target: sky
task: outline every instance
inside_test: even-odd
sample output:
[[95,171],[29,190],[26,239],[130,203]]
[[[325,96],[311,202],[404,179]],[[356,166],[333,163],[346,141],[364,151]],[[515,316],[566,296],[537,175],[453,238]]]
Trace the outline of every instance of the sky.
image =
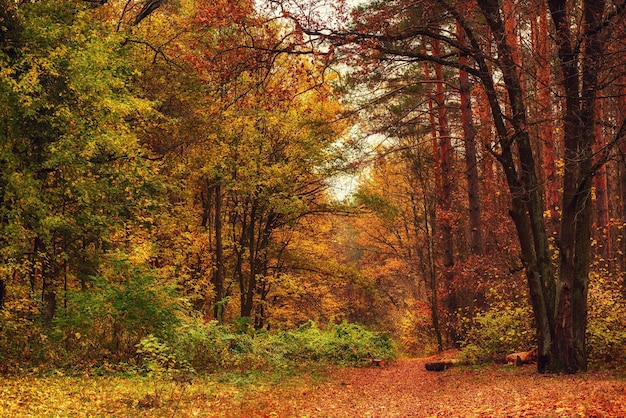
[[[339,201],[349,198],[351,194],[357,191],[361,179],[365,172],[362,173],[348,174],[336,176],[328,180],[329,190],[331,197]],[[332,21],[334,10],[332,6],[338,2],[331,0],[317,0],[320,5],[316,10],[322,19],[327,16],[330,24]],[[345,0],[350,7],[354,7],[366,3],[371,0]],[[267,9],[269,0],[255,0],[257,6],[257,10]],[[360,131],[356,125],[347,136],[364,136]],[[381,139],[377,138],[372,143],[380,143]],[[307,0],[296,0],[301,4]]]

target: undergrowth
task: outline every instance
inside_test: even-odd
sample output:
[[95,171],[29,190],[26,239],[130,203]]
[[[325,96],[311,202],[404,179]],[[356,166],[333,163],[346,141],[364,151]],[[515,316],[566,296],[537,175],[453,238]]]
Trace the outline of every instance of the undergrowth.
[[237,370],[288,370],[313,364],[322,365],[356,366],[370,363],[372,358],[391,359],[395,357],[395,349],[393,341],[386,335],[370,331],[359,325],[350,323],[330,324],[320,329],[315,322],[309,321],[296,329],[271,332],[247,329],[238,331],[215,322],[204,323],[190,321],[181,326],[176,338],[172,343],[177,356],[197,371],[206,372]]

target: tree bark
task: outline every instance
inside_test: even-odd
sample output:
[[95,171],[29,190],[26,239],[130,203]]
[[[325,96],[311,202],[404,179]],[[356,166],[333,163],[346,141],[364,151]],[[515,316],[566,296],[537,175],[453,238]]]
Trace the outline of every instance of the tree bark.
[[255,231],[257,219],[257,203],[255,198],[252,198],[250,204],[250,217],[245,232],[247,240],[248,258],[248,265],[249,269],[247,283],[241,290],[242,295],[241,298],[241,316],[251,318],[253,307],[253,300],[256,287],[257,278],[256,261],[256,238]]
[[[544,204],[537,176],[535,159],[527,129],[526,112],[522,89],[512,49],[509,44],[498,3],[494,0],[477,0],[479,5],[494,36],[498,50],[499,64],[507,91],[511,114],[507,117],[515,135],[511,137],[498,101],[497,93],[488,66],[482,61],[478,61],[481,68],[481,78],[489,99],[502,150],[498,158],[504,170],[512,199],[511,216],[516,227],[521,249],[521,256],[526,272],[531,299],[536,322],[538,341],[538,369],[543,372],[559,354],[553,352],[554,299],[555,286],[544,216]],[[513,141],[516,146],[517,155],[519,159],[519,174],[512,149]]]
[[[424,196],[424,215],[425,230],[427,237],[427,249],[429,269],[428,274],[429,278],[428,283],[430,294],[431,321],[436,337],[439,351],[443,351],[443,341],[440,323],[439,306],[438,275],[436,251],[437,211],[437,203],[432,205],[433,211],[428,204],[426,196]],[[435,111],[433,90],[429,89],[427,95],[429,115],[430,131],[432,143],[433,169],[435,188],[436,192],[441,189],[441,170],[440,165],[439,148],[437,138],[437,125]],[[432,81],[428,62],[424,62],[424,76],[427,83]]]
[[551,74],[550,36],[548,22],[548,12],[546,3],[542,0],[539,4],[539,12],[538,19],[533,19],[535,54],[535,67],[537,83],[537,113],[536,117],[538,126],[538,144],[541,150],[541,164],[543,168],[542,180],[544,185],[545,200],[548,213],[547,220],[549,236],[553,236],[557,232],[559,215],[559,187],[556,166],[556,147],[554,131],[554,115],[551,92],[552,87]]
[[213,275],[213,285],[215,294],[214,299],[214,303],[213,314],[215,319],[221,323],[223,321],[224,305],[225,301],[224,286],[225,271],[224,260],[223,237],[223,224],[222,220],[223,214],[222,206],[223,202],[223,196],[221,184],[218,182],[215,187],[214,194],[214,224],[215,246],[215,267]]
[[[596,254],[598,257],[598,265],[606,271],[611,271],[612,267],[612,245],[611,234],[609,222],[610,215],[609,210],[608,185],[608,176],[606,166],[602,165],[597,171],[593,181],[593,187],[595,191],[595,204],[593,228],[594,233],[593,237],[596,244]],[[602,127],[599,123],[595,123],[595,141],[594,154],[600,155],[606,145],[605,136]],[[597,114],[597,120],[602,120],[602,108],[601,103],[598,103]]]
[[[619,187],[619,196],[620,200],[618,218],[622,224],[626,224],[626,142],[622,141],[618,143],[619,160],[618,161],[618,172],[617,176]],[[626,120],[626,74],[621,77],[620,82],[621,86],[619,90],[618,109],[618,115],[620,120]],[[621,254],[626,254],[626,231],[622,228],[619,233],[620,240],[619,247]],[[622,256],[620,258],[620,267],[622,271],[626,271],[626,257]],[[626,297],[626,275],[624,275],[622,286],[625,299]]]
[[[459,72],[459,81],[462,125],[463,129],[463,139],[465,151],[465,163],[467,182],[469,214],[470,242],[471,255],[481,255],[483,252],[483,236],[481,216],[481,208],[479,192],[479,184],[476,142],[475,144],[476,131],[473,124],[473,119],[471,105],[471,87],[467,71],[461,68]],[[457,26],[457,38],[462,45],[466,44],[465,34],[459,24]],[[468,58],[466,54],[462,54],[459,58],[459,63],[463,66],[468,66]]]
[[[435,100],[437,107],[438,144],[438,156],[440,171],[440,187],[437,192],[439,209],[437,223],[438,229],[441,233],[441,241],[443,253],[443,270],[446,286],[446,302],[448,333],[449,344],[458,345],[458,333],[454,317],[458,308],[458,303],[454,281],[454,239],[452,231],[452,153],[451,138],[448,120],[444,86],[443,67],[435,62]],[[441,56],[441,49],[439,40],[431,39],[432,52],[436,56]]]

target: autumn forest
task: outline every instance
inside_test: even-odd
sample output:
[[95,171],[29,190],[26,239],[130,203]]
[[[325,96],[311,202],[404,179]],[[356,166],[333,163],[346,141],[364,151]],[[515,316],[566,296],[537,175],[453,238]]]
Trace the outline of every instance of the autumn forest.
[[624,0],[340,0],[0,0],[0,374],[11,375],[31,370],[170,373],[180,376],[221,371],[278,370],[309,362],[346,366],[432,355],[454,348],[465,364],[486,364],[514,352],[536,350],[534,373],[575,373],[622,364],[626,357],[626,7]]

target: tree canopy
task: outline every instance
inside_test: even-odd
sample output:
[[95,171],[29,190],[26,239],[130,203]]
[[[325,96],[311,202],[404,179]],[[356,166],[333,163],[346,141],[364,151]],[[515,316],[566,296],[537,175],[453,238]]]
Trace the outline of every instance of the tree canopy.
[[[335,2],[313,0],[229,1],[0,1],[0,314],[0,358],[9,369],[25,362],[57,364],[103,360],[133,361],[145,348],[166,340],[184,358],[226,326],[245,334],[353,321],[390,333],[408,354],[425,354],[456,346],[472,361],[537,347],[539,372],[575,372],[588,369],[589,360],[623,359],[626,338],[625,303],[626,134],[625,4],[607,1],[480,0],[453,2],[447,0]],[[332,187],[349,189],[342,197]]]

